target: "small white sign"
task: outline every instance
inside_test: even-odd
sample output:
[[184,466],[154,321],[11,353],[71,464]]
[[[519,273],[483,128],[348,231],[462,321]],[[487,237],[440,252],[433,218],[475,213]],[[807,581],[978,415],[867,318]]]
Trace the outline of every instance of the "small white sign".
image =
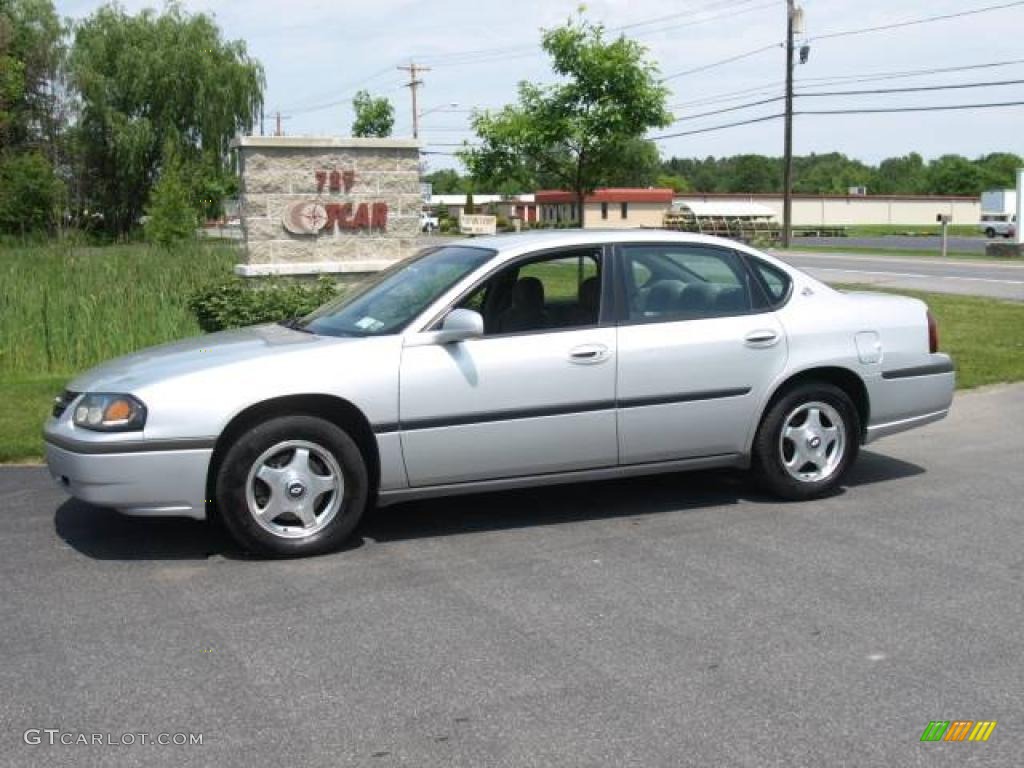
[[496,234],[496,216],[491,215],[465,214],[461,214],[459,221],[460,231],[462,234],[481,235],[492,235]]

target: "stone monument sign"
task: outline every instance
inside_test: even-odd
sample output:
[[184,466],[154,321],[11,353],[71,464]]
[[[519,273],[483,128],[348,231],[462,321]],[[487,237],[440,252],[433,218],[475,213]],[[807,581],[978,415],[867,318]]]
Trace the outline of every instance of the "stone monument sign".
[[240,216],[245,246],[245,262],[236,266],[236,273],[246,276],[374,272],[412,254],[419,231],[422,202],[419,178],[419,141],[398,139],[245,136],[237,138],[232,145],[238,153],[241,187]]

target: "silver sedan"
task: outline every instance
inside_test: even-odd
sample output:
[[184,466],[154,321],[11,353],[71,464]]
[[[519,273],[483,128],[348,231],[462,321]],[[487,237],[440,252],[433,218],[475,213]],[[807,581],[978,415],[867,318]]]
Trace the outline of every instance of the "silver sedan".
[[47,462],[56,480],[77,498],[137,515],[218,516],[242,546],[267,555],[294,556],[336,549],[351,533],[367,508],[415,498],[713,467],[749,468],[767,489],[786,499],[811,499],[835,490],[865,442],[945,417],[955,388],[952,361],[938,351],[935,325],[923,302],[895,296],[838,292],[774,258],[729,240],[655,231],[553,232],[465,240],[422,251],[305,318],[198,337],[117,359],[77,377],[58,399],[45,427]]

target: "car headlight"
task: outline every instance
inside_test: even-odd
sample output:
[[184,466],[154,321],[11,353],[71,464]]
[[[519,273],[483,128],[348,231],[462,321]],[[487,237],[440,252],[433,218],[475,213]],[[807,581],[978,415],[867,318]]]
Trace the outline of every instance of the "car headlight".
[[144,427],[146,418],[146,409],[143,403],[131,395],[100,393],[86,393],[79,401],[75,407],[73,418],[75,426],[98,431],[125,431],[140,430]]

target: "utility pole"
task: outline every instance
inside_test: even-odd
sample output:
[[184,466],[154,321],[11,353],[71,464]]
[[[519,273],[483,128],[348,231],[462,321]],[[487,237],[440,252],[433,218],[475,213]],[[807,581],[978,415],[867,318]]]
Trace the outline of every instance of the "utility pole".
[[411,93],[412,111],[412,123],[413,139],[418,138],[418,126],[419,116],[417,100],[417,90],[420,85],[423,85],[423,80],[416,77],[420,73],[430,71],[430,67],[417,66],[413,61],[407,66],[399,66],[397,69],[409,72],[410,81],[404,85],[410,88]]
[[264,125],[265,113],[263,105],[261,105],[260,112],[260,120],[259,124],[260,128],[260,136],[264,136]]
[[275,129],[274,136],[284,136],[282,125],[282,121],[285,120],[291,119],[291,116],[286,115],[282,115],[279,110],[274,112],[275,122]]
[[792,223],[792,199],[793,145],[792,125],[793,119],[793,81],[794,59],[794,18],[796,13],[795,0],[787,0],[786,80],[785,106],[784,153],[783,227],[781,237],[782,248],[789,248],[791,243]]

